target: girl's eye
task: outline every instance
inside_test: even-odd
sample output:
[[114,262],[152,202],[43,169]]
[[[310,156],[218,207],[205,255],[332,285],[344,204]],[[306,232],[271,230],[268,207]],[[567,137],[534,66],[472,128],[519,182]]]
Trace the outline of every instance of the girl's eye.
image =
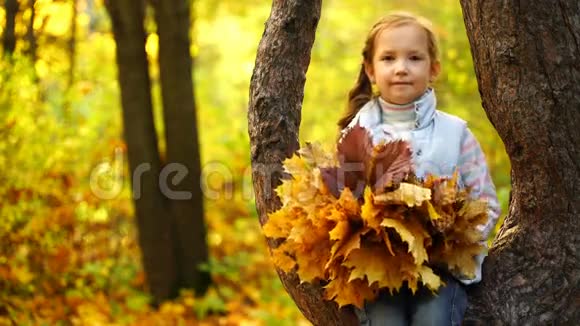
[[394,57],[390,55],[388,55],[381,57],[381,60],[384,61],[390,61],[394,60]]
[[411,56],[411,58],[409,58],[413,61],[421,61],[423,58],[419,56]]

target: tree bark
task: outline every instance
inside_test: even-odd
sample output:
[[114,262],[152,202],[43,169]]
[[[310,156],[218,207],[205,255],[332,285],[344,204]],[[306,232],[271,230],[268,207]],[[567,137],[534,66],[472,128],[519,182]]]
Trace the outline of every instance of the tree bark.
[[483,282],[470,290],[470,302],[465,321],[488,325],[492,322],[498,324],[523,325],[574,324],[580,320],[580,195],[580,85],[580,9],[578,0],[518,2],[471,0],[460,0],[470,43],[484,109],[503,140],[512,165],[512,190],[509,213],[495,240],[484,265]]
[[15,49],[16,43],[15,26],[16,20],[16,16],[19,10],[19,5],[17,0],[5,0],[5,8],[6,16],[5,21],[6,23],[3,36],[3,48],[4,54],[11,56]]
[[207,243],[206,228],[204,221],[203,196],[200,185],[201,169],[192,73],[192,59],[190,53],[190,0],[170,1],[153,0],[159,37],[159,60],[164,122],[167,148],[167,161],[185,168],[186,174],[184,179],[170,190],[188,195],[183,197],[176,192],[174,198],[169,197],[175,233],[175,253],[178,264],[178,282],[180,287],[195,289],[196,294],[204,294],[211,281],[209,273],[198,269],[199,264],[207,262],[209,256]]
[[155,304],[177,295],[176,258],[173,250],[170,223],[170,214],[167,213],[166,204],[158,182],[161,169],[161,163],[153,117],[147,56],[145,49],[146,34],[144,28],[144,1],[124,0],[107,0],[105,3],[112,20],[114,36],[117,44],[116,50],[118,73],[123,111],[124,134],[127,145],[129,164],[131,173],[139,236],[139,243],[142,250],[142,259],[149,287]]
[[[267,214],[280,208],[280,200],[273,191],[281,183],[282,173],[282,161],[292,155],[299,148],[298,135],[301,116],[301,109],[304,93],[305,76],[310,60],[310,55],[321,10],[321,0],[300,1],[296,0],[275,0],[261,40],[258,49],[255,67],[251,78],[248,123],[250,139],[253,183],[259,220],[262,225],[267,221]],[[352,311],[345,309],[340,310],[334,302],[325,301],[322,296],[322,287],[308,283],[300,284],[298,276],[294,273],[286,274],[278,269],[280,278],[286,289],[306,318],[316,325],[353,325],[357,323]],[[276,243],[268,241],[269,248],[276,247]]]

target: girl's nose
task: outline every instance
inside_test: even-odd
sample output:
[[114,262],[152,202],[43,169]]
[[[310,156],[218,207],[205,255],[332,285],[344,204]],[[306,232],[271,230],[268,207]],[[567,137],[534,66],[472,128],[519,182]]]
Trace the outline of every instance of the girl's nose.
[[405,74],[408,72],[407,67],[407,62],[404,60],[397,60],[397,61],[395,64],[395,73],[398,74]]

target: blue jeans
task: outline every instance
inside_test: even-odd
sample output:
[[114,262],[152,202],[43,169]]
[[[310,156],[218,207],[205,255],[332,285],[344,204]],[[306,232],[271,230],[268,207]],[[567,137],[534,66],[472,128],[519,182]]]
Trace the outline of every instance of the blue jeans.
[[440,288],[436,294],[432,294],[431,291],[425,288],[421,288],[413,295],[409,289],[404,287],[398,292],[391,295],[388,292],[380,294],[376,301],[365,303],[364,310],[355,308],[356,313],[359,318],[360,325],[367,326],[404,326],[408,325],[417,326],[424,326],[428,325],[437,326],[450,326],[461,325],[467,305],[467,295],[463,285],[452,277],[442,277],[446,284]]

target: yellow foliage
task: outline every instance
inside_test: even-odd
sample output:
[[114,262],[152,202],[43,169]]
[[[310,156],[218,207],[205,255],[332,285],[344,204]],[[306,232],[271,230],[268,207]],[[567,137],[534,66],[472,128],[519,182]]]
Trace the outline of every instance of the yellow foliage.
[[351,281],[347,279],[349,273],[348,269],[343,267],[338,270],[338,275],[325,286],[325,299],[329,300],[333,300],[338,303],[339,307],[350,304],[352,304],[360,308],[363,308],[365,300],[371,300],[375,298],[376,294],[376,290],[368,287],[366,280],[356,279]]
[[289,247],[289,242],[285,242],[278,247],[272,250],[272,257],[274,264],[287,273],[291,271],[295,266],[297,262],[287,255],[288,245]]
[[[476,267],[474,258],[483,248],[479,243],[481,235],[477,227],[487,219],[485,202],[470,200],[467,191],[457,187],[457,172],[451,179],[442,179],[431,175],[422,181],[412,177],[404,179],[398,183],[377,187],[376,194],[368,183],[359,199],[347,186],[341,186],[334,178],[321,179],[321,169],[328,171],[340,171],[339,162],[315,144],[309,144],[284,162],[284,170],[291,175],[276,190],[281,199],[282,207],[269,215],[269,221],[262,227],[266,237],[284,239],[278,248],[272,250],[272,258],[275,265],[285,272],[295,271],[302,282],[327,281],[324,297],[335,301],[341,306],[352,304],[361,308],[365,300],[374,300],[379,290],[398,291],[405,285],[414,293],[422,285],[435,292],[442,284],[440,277],[428,265],[447,266],[450,271],[466,276],[472,276]],[[406,148],[400,144],[394,149],[384,144],[381,150],[388,151],[395,157],[397,148]],[[356,146],[350,144],[351,156],[356,158]],[[404,171],[405,167],[401,165],[397,171]]]
[[415,220],[402,220],[385,218],[380,225],[389,228],[393,228],[398,234],[403,242],[407,243],[408,248],[408,252],[410,252],[414,258],[416,264],[421,264],[426,261],[428,261],[427,253],[424,245],[429,236],[421,224]]
[[385,204],[392,204],[403,203],[410,207],[415,206],[419,206],[425,201],[431,199],[431,190],[423,187],[408,183],[402,182],[397,190],[387,193],[376,196],[374,199],[376,203]]
[[340,197],[337,203],[341,209],[345,214],[350,215],[356,216],[356,215],[360,214],[361,207],[349,188],[345,188],[341,193]]
[[375,198],[370,188],[366,186],[364,194],[364,203],[361,208],[361,217],[367,227],[377,230],[380,230],[380,224],[382,220],[381,213],[381,209],[377,206],[375,206],[373,198]]

